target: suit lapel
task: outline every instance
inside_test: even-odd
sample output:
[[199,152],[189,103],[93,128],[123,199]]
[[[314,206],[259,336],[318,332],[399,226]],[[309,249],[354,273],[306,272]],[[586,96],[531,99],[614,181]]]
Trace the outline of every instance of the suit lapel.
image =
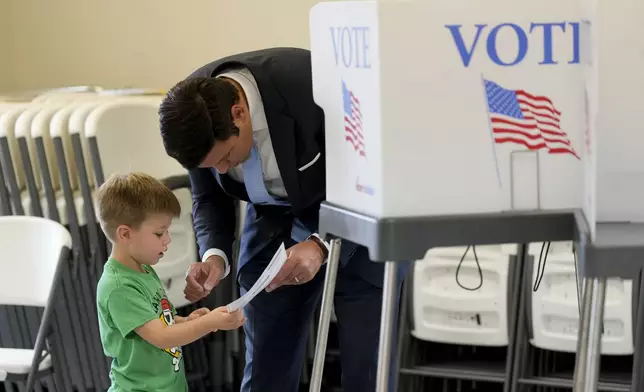
[[296,150],[294,138],[294,124],[292,119],[279,113],[269,110],[265,110],[272,144],[279,170],[291,204],[296,207],[300,199],[300,192],[298,179],[296,174],[297,170]]
[[263,103],[269,129],[272,144],[280,173],[290,202],[295,210],[298,207],[301,197],[297,172],[297,165],[294,122],[292,118],[283,114],[286,107],[285,103],[282,97],[276,89],[269,76],[264,73],[260,65],[253,62],[245,64],[253,75],[257,83]]

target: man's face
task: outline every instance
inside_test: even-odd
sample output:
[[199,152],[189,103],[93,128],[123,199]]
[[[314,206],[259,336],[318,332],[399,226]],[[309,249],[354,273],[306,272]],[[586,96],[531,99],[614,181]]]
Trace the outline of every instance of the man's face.
[[214,146],[199,166],[202,168],[209,168],[213,167],[220,173],[225,173],[230,169],[237,166],[246,160],[250,154],[250,150],[253,142],[252,135],[252,125],[248,108],[244,103],[234,105],[231,109],[234,123],[239,129],[239,135],[231,137],[224,141],[216,141]]

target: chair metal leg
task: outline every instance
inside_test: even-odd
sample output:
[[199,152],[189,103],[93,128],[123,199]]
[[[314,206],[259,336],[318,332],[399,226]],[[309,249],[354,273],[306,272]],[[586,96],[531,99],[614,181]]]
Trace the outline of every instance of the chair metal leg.
[[596,392],[599,378],[599,373],[601,349],[601,340],[606,289],[606,278],[585,278],[583,282],[583,294],[582,311],[578,335],[578,339],[574,380],[574,391],[579,392]]
[[392,345],[393,333],[396,321],[395,314],[397,303],[397,279],[398,267],[395,261],[389,261],[385,263],[382,305],[379,346],[379,351],[377,372],[376,387],[376,392],[387,392],[389,388],[391,363],[392,363]]
[[341,239],[332,239],[330,245],[329,259],[326,266],[325,283],[322,299],[316,345],[309,392],[319,392],[321,389],[324,364],[326,356],[329,329],[330,325],[333,306],[333,302],[339,264],[341,243]]
[[[36,382],[37,373],[41,362],[42,354],[47,347],[47,339],[51,331],[51,325],[55,307],[57,302],[58,287],[62,278],[61,276],[65,265],[70,257],[71,249],[64,247],[61,251],[58,263],[55,271],[53,284],[43,314],[41,322],[36,339],[31,367],[28,373],[26,384],[26,390],[31,391]],[[61,371],[61,369],[55,369],[55,371]],[[50,351],[48,355],[53,355]]]

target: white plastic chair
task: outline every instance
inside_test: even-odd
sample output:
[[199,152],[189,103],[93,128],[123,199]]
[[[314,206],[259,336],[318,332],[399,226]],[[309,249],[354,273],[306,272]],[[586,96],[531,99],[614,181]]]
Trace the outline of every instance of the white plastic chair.
[[27,381],[27,391],[32,390],[35,380],[52,371],[52,360],[48,342],[56,299],[58,282],[64,264],[69,258],[72,243],[70,234],[63,226],[56,222],[44,218],[27,216],[0,216],[0,304],[7,305],[40,307],[44,309],[34,348],[30,349],[0,348],[0,381]]
[[[579,320],[578,289],[577,284],[581,285],[581,280],[577,281],[571,242],[552,242],[548,253],[542,279],[536,293],[531,289],[531,311],[532,337],[529,342],[536,347],[552,351],[572,353],[576,352]],[[631,355],[634,349],[633,336],[632,280],[609,279],[607,283],[604,316],[604,331],[601,344],[601,353],[607,355]],[[543,243],[531,243],[528,251],[534,258],[532,281],[539,276],[538,265]]]
[[[456,280],[456,276],[459,263],[465,252],[465,247],[434,248],[428,251],[424,259],[414,262],[412,312],[414,321],[411,335],[421,340],[455,344],[485,346],[506,346],[508,342],[508,308],[509,256],[516,253],[516,245],[475,246],[482,274],[483,284],[474,291],[467,290],[459,286]],[[471,247],[458,272],[459,281],[465,287],[473,289],[480,285],[480,277]]]

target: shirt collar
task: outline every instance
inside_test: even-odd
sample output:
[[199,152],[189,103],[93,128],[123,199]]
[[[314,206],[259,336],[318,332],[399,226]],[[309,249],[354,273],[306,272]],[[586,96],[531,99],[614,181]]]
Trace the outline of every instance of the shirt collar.
[[262,99],[255,79],[250,71],[244,68],[227,71],[218,75],[217,77],[227,77],[237,82],[242,88],[246,96],[248,102],[253,132],[269,128],[268,126]]

